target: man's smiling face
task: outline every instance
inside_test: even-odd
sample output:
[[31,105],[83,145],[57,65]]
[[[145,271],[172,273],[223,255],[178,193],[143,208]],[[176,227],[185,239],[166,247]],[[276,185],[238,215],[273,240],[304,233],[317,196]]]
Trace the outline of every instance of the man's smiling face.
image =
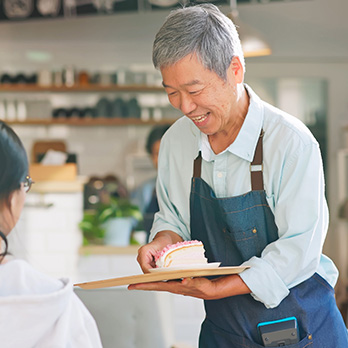
[[208,135],[212,135],[222,131],[227,131],[234,122],[234,116],[237,102],[236,83],[232,62],[227,74],[226,82],[222,79],[214,72],[206,68],[201,64],[196,55],[192,54],[185,57],[173,65],[161,69],[164,86],[171,104],[189,118],[204,133]]

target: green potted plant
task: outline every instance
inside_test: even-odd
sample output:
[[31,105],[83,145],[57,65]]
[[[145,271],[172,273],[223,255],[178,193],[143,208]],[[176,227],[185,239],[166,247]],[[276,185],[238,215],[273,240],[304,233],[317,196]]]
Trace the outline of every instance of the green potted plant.
[[85,211],[82,221],[78,224],[83,233],[84,241],[83,240],[84,245],[93,244],[106,244],[120,246],[125,246],[130,244],[131,234],[132,230],[138,222],[142,220],[142,215],[138,207],[130,202],[128,198],[119,198],[111,197],[109,203],[101,203],[92,211]]

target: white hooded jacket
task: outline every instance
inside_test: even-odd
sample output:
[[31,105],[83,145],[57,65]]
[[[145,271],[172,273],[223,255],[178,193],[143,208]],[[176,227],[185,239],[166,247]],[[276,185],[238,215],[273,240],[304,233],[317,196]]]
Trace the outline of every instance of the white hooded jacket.
[[102,346],[95,321],[84,305],[73,291],[73,286],[67,279],[57,280],[37,271],[26,262],[22,260],[12,260],[0,266],[0,348],[82,348],[98,348]]

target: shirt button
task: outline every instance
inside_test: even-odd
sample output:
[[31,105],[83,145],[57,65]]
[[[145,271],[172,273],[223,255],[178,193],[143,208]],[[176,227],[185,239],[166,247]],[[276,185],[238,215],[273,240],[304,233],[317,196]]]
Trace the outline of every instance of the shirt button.
[[219,172],[217,174],[218,178],[222,178],[223,177],[223,173]]

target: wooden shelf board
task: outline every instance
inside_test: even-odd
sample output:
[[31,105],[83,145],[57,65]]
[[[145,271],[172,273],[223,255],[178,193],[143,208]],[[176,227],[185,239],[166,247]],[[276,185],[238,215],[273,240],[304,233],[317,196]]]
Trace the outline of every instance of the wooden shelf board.
[[140,247],[140,245],[131,245],[123,247],[114,246],[106,245],[91,245],[87,246],[84,246],[79,249],[79,254],[83,256],[94,255],[111,255],[124,254],[137,255],[138,250]]
[[160,86],[136,85],[99,85],[95,84],[85,85],[76,85],[71,87],[61,86],[41,86],[34,84],[16,84],[18,85],[10,84],[2,84],[0,87],[0,92],[18,93],[41,92],[67,93],[74,92],[82,92],[84,93],[89,92],[93,93],[98,92],[164,92],[164,88]]
[[71,118],[69,119],[30,119],[23,121],[9,121],[5,120],[5,122],[11,125],[41,125],[45,126],[58,125],[81,126],[125,126],[134,125],[139,126],[144,125],[167,124],[171,124],[176,120],[170,119],[166,119],[159,121],[150,120],[148,121],[143,121],[139,119],[133,118],[122,119],[120,118],[85,118],[81,119],[75,118]]

